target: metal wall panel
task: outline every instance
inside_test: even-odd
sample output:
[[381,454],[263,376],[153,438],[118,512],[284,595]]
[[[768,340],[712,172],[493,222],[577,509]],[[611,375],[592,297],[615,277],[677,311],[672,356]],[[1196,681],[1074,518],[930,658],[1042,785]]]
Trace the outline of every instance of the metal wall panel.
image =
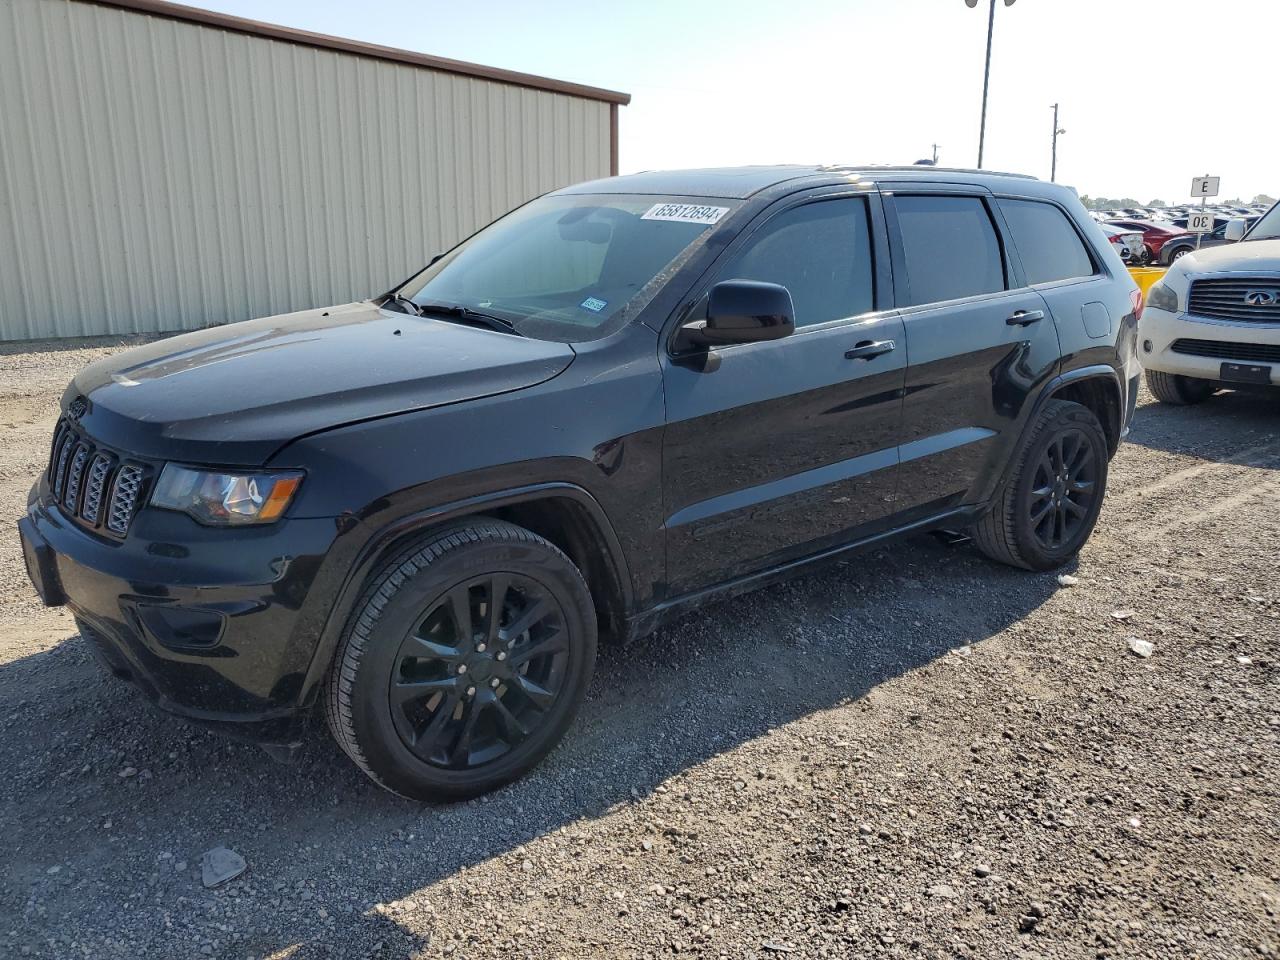
[[74,0],[3,0],[0,4],[0,340],[181,330],[358,299],[381,292],[466,235],[533,196],[570,183],[610,174],[610,105],[604,102],[243,34]]

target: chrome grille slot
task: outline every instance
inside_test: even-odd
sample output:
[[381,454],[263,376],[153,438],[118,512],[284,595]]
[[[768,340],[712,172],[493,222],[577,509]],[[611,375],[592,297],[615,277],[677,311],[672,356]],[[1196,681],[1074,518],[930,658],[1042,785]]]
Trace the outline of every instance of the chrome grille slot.
[[142,484],[143,474],[142,468],[132,464],[127,464],[118,469],[106,522],[107,529],[120,536],[124,535],[134,514]]
[[79,498],[84,472],[90,456],[90,448],[86,443],[80,442],[76,446],[70,462],[66,483],[65,495],[63,499],[64,504],[71,513],[76,513],[79,506]]
[[54,453],[52,482],[54,495],[58,502],[62,502],[68,463],[76,438],[73,432],[67,428],[59,441]]
[[1254,323],[1280,323],[1280,278],[1276,277],[1232,278],[1211,278],[1196,280],[1191,284],[1187,313],[1208,318]]
[[89,469],[88,479],[80,512],[81,516],[92,525],[98,522],[103,496],[114,461],[109,455],[100,452],[95,456]]

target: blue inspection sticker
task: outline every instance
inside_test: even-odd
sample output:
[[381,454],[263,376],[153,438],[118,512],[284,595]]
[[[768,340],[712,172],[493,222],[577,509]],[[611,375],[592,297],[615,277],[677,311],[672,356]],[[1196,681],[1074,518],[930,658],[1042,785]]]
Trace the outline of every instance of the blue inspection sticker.
[[602,311],[607,305],[607,301],[593,297],[589,297],[580,304],[580,308],[596,313]]

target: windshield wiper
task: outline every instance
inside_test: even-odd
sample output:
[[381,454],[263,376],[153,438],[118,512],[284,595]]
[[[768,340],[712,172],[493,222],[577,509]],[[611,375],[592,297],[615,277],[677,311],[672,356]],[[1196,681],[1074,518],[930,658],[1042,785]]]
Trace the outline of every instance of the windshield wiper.
[[499,332],[522,336],[513,322],[504,318],[476,311],[462,305],[427,303],[425,304],[415,304],[421,316],[432,314]]
[[387,296],[383,302],[384,304],[393,303],[397,305],[402,311],[410,314],[420,316],[422,311],[415,302],[403,296],[395,291]]

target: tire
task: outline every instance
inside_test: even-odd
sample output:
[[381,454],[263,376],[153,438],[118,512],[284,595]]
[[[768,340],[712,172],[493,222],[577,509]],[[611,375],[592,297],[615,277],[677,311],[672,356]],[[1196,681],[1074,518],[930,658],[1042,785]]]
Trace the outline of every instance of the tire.
[[988,511],[974,528],[974,542],[984,555],[1006,565],[1040,571],[1057,568],[1078,554],[1094,528],[1104,498],[1109,460],[1107,442],[1099,421],[1085,405],[1063,400],[1049,400],[1036,418],[1016,452],[1012,468]]
[[520,777],[538,763],[562,738],[582,701],[594,667],[597,640],[595,607],[580,571],[556,546],[525,528],[497,520],[479,519],[438,530],[387,564],[371,580],[338,647],[323,701],[328,726],[340,747],[372,780],[392,792],[417,800],[461,800],[485,793]]
[[1175,248],[1169,257],[1168,264],[1170,265],[1179,259],[1192,253],[1194,248],[1180,246]]
[[1161,372],[1153,370],[1145,370],[1145,379],[1149,390],[1162,403],[1184,406],[1200,403],[1212,396],[1218,387],[1214,381]]

